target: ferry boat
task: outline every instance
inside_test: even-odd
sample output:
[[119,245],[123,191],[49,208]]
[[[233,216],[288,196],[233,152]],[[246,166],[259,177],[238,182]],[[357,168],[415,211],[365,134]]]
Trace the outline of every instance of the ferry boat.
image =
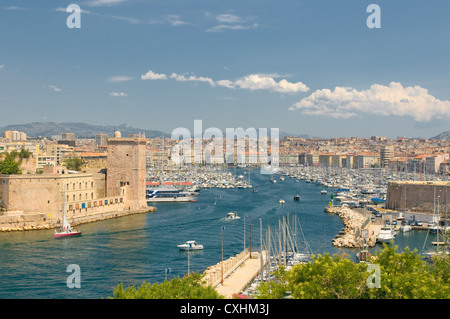
[[197,191],[186,190],[172,186],[151,187],[147,186],[146,189],[146,199],[147,203],[152,202],[196,202],[199,195]]

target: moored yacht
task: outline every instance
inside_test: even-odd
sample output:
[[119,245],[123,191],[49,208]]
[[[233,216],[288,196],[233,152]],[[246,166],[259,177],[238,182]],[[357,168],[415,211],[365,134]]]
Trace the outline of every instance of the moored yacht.
[[391,225],[386,225],[382,227],[377,237],[377,242],[382,243],[388,243],[395,238],[394,231]]

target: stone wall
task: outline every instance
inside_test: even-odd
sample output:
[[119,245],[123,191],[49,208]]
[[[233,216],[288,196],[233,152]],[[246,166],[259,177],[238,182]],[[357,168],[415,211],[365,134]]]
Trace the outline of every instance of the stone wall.
[[450,213],[450,182],[389,182],[386,197],[386,201],[385,205],[387,209],[402,211],[405,209],[405,202],[406,204],[406,209],[412,211],[431,213],[435,210],[440,212],[442,217],[445,213],[445,206],[447,202],[447,212]]

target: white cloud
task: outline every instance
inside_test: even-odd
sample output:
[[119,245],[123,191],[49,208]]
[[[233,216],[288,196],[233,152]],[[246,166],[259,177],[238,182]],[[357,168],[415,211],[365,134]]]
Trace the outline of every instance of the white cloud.
[[216,81],[217,85],[229,88],[235,88],[234,83],[233,81],[229,80],[218,80],[220,81]]
[[224,30],[244,30],[255,29],[259,26],[257,25],[259,24],[255,23],[251,25],[233,24],[235,25],[222,24],[215,26],[206,30],[206,32],[220,32]]
[[85,2],[85,4],[89,6],[109,6],[121,4],[123,2],[128,1],[126,0],[90,0]]
[[108,82],[112,83],[116,83],[128,81],[132,80],[134,78],[127,76],[113,76],[109,78],[108,77]]
[[215,17],[218,22],[221,23],[240,23],[244,22],[244,19],[236,15],[232,14],[220,14]]
[[244,77],[235,81],[233,85],[242,89],[257,90],[269,90],[282,93],[289,93],[306,92],[310,89],[306,85],[301,82],[293,83],[289,82],[285,79],[283,79],[278,82],[275,81],[273,77],[269,75],[259,74],[252,74]]
[[218,25],[206,29],[206,32],[221,32],[227,30],[244,30],[255,29],[259,26],[257,23],[253,23],[249,22],[253,19],[245,18],[241,17],[237,15],[228,13],[222,14],[214,15],[208,12],[204,14],[208,17],[213,19],[219,23]]
[[167,79],[167,75],[165,74],[159,74],[152,72],[154,71],[149,70],[146,74],[142,75],[141,78],[143,80],[156,80]]
[[[66,8],[62,7],[58,7],[53,10],[55,11],[67,13],[67,6]],[[94,14],[90,11],[86,10],[80,8],[80,12],[84,14]]]
[[16,6],[7,6],[9,7],[4,7],[4,9],[9,10],[28,10],[27,8]]
[[216,85],[212,79],[207,77],[199,77],[192,75],[188,77],[174,73],[173,72],[170,76],[170,78],[177,80],[175,81],[180,81],[185,82],[185,81],[204,82],[209,83],[210,85],[214,87]]
[[207,83],[212,87],[218,86],[233,89],[260,90],[268,90],[283,93],[288,93],[307,92],[309,89],[304,83],[300,82],[293,83],[283,79],[278,82],[273,78],[281,77],[277,74],[252,74],[236,80],[234,81],[226,79],[216,81],[208,77],[172,73],[168,76],[165,74],[157,74],[150,70],[146,74],[142,75],[140,79],[147,80],[158,80],[170,78],[182,82],[203,82]]
[[60,92],[63,90],[59,88],[54,85],[50,85],[47,87],[51,89],[55,92]]
[[129,95],[123,92],[112,92],[108,95],[115,97],[125,97]]
[[0,64],[0,70],[5,68],[5,65],[4,64]]
[[362,113],[372,114],[386,116],[411,116],[417,121],[428,121],[434,118],[450,118],[450,101],[444,100],[440,100],[429,94],[427,89],[421,88],[420,86],[408,87],[403,87],[400,83],[392,82],[387,86],[376,84],[371,85],[369,89],[359,91],[355,89],[347,87],[337,87],[332,91],[328,89],[322,89],[314,92],[293,105],[290,110],[300,109],[303,114],[330,116],[336,118],[350,118]]
[[167,18],[168,22],[173,26],[177,26],[186,25],[190,24],[190,23],[182,21],[178,15],[168,15]]

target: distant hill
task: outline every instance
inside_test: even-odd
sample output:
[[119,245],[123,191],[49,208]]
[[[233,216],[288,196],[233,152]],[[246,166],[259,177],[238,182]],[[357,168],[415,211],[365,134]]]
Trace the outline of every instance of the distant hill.
[[440,133],[440,134],[436,136],[431,138],[432,139],[445,140],[450,142],[450,131],[446,131],[442,133]]
[[[105,126],[76,122],[67,122],[63,123],[49,122],[33,122],[26,124],[16,124],[0,127],[0,133],[2,136],[4,132],[9,130],[25,132],[30,137],[46,137],[50,138],[53,136],[68,132],[75,133],[77,138],[94,138],[96,134],[102,133],[107,134],[111,137],[113,136],[115,130],[119,130],[124,138],[130,134],[144,133],[146,137],[152,138],[156,137],[160,137],[164,134],[168,138],[171,134],[165,133],[160,131],[135,128],[127,124],[123,124],[116,126]],[[287,136],[307,138],[311,138],[311,136],[304,134],[292,134],[280,131],[278,137],[283,138]],[[269,138],[271,133],[269,128],[268,133]],[[223,130],[223,131],[225,135],[225,130]]]
[[116,126],[104,126],[81,123],[75,123],[69,122],[65,123],[45,122],[33,122],[26,124],[17,124],[5,126],[0,128],[0,134],[2,134],[8,130],[12,130],[24,132],[30,137],[51,137],[55,135],[61,135],[61,133],[70,132],[75,134],[77,138],[94,138],[96,134],[102,133],[107,134],[111,137],[113,136],[115,130],[119,130],[124,138],[130,134],[144,133],[146,137],[159,137],[166,133],[159,131],[134,128],[127,124],[123,124]]

